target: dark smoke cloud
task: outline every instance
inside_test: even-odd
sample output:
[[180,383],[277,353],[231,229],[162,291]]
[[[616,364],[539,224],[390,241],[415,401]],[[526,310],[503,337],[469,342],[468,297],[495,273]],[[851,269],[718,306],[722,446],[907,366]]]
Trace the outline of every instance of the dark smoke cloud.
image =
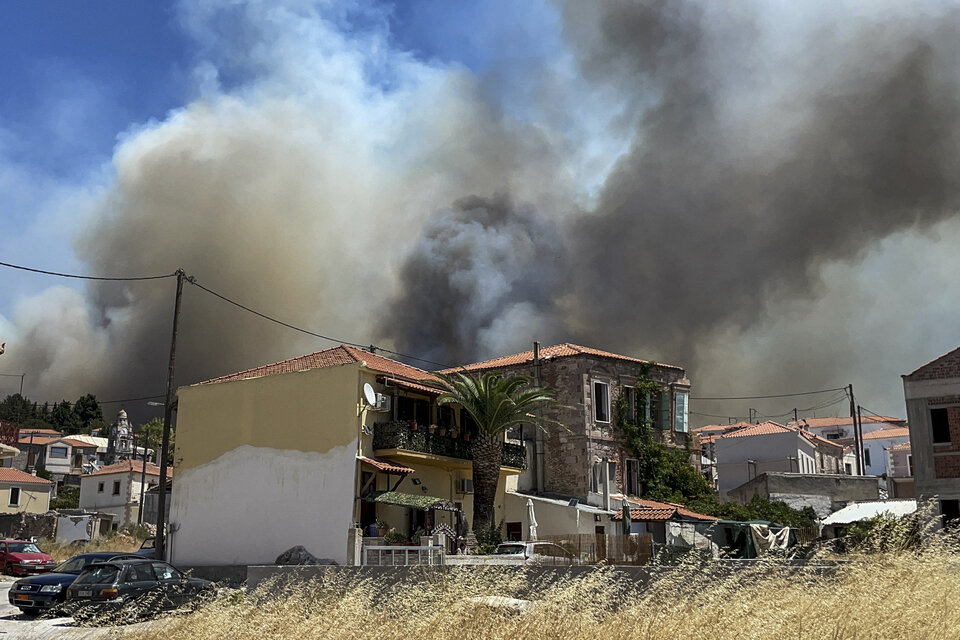
[[[749,326],[762,319],[765,301],[775,296],[806,297],[818,291],[818,267],[827,260],[856,258],[879,239],[916,224],[929,225],[956,215],[960,182],[960,108],[956,70],[955,11],[942,22],[930,14],[889,24],[857,23],[840,35],[823,28],[788,67],[768,69],[787,89],[772,103],[762,87],[766,65],[756,21],[730,18],[688,2],[611,2],[568,4],[567,23],[582,46],[584,71],[633,93],[635,106],[653,97],[652,103],[637,114],[634,147],[620,160],[602,189],[596,211],[576,221],[571,235],[581,324],[589,327],[586,337],[604,344],[645,348],[656,355],[694,366],[697,347],[709,341],[712,331],[728,325]],[[754,85],[755,99],[735,93]],[[730,114],[730,102],[743,109]]]
[[437,211],[426,221],[423,232],[400,271],[401,293],[388,305],[391,310],[380,329],[405,352],[452,366],[469,362],[479,354],[494,353],[513,348],[517,340],[532,341],[540,336],[558,334],[554,297],[563,281],[567,260],[562,239],[554,223],[528,206],[517,206],[505,195],[488,198],[473,196],[459,200],[449,209]]

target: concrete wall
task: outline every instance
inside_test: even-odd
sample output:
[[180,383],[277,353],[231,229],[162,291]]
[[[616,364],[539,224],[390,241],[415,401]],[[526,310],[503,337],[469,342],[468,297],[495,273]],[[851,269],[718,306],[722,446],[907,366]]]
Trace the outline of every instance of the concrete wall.
[[613,533],[613,527],[620,525],[611,521],[609,515],[603,514],[599,522],[595,521],[594,510],[586,510],[528,495],[507,493],[505,500],[505,508],[506,522],[521,522],[522,540],[529,540],[529,523],[527,499],[532,499],[534,506],[534,514],[538,525],[537,530],[537,537],[574,534],[595,534],[595,526],[605,526],[607,533]]
[[877,500],[879,496],[879,486],[877,477],[828,474],[767,473],[727,492],[728,498],[744,505],[756,495],[775,501],[782,501],[795,508],[812,507],[821,518],[826,516],[851,502]]
[[346,562],[346,532],[353,521],[361,393],[360,364],[347,365],[222,383],[185,387],[178,390],[177,451],[181,458],[176,466],[171,501],[170,558],[174,564],[205,566],[268,563],[293,545],[302,545],[316,556]]
[[[0,513],[30,513],[39,514],[46,513],[49,509],[50,498],[53,484],[46,484],[0,483]],[[19,506],[10,506],[10,496],[12,487],[18,487],[20,491]]]

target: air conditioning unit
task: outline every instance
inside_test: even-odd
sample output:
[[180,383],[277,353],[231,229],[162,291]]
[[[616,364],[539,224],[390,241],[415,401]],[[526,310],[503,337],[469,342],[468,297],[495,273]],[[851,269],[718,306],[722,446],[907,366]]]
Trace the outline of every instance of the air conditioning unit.
[[377,393],[376,396],[376,403],[375,410],[380,411],[390,411],[391,407],[391,396],[385,394]]
[[459,493],[466,494],[474,494],[473,480],[470,478],[460,478],[460,489]]

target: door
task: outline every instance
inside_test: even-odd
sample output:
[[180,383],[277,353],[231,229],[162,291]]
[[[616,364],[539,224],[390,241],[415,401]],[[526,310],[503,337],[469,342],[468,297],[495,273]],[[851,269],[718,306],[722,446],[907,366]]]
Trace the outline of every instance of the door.
[[157,561],[152,563],[153,571],[160,587],[172,608],[178,607],[192,600],[195,589],[189,583],[183,574],[170,565],[164,562]]
[[151,566],[148,562],[127,565],[119,586],[120,595],[128,594],[139,602],[147,606],[156,606],[165,609],[164,595],[157,592],[158,582]]

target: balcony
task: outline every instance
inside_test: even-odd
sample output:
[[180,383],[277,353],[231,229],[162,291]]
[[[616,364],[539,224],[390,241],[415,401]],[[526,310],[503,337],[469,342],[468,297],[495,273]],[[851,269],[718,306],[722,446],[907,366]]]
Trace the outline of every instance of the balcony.
[[[404,450],[463,460],[472,460],[472,443],[462,437],[454,438],[448,432],[441,436],[439,430],[431,434],[426,426],[420,425],[415,431],[407,421],[394,421],[374,424],[373,445],[374,450]],[[523,445],[504,443],[501,466],[519,469],[526,469],[526,450]]]

